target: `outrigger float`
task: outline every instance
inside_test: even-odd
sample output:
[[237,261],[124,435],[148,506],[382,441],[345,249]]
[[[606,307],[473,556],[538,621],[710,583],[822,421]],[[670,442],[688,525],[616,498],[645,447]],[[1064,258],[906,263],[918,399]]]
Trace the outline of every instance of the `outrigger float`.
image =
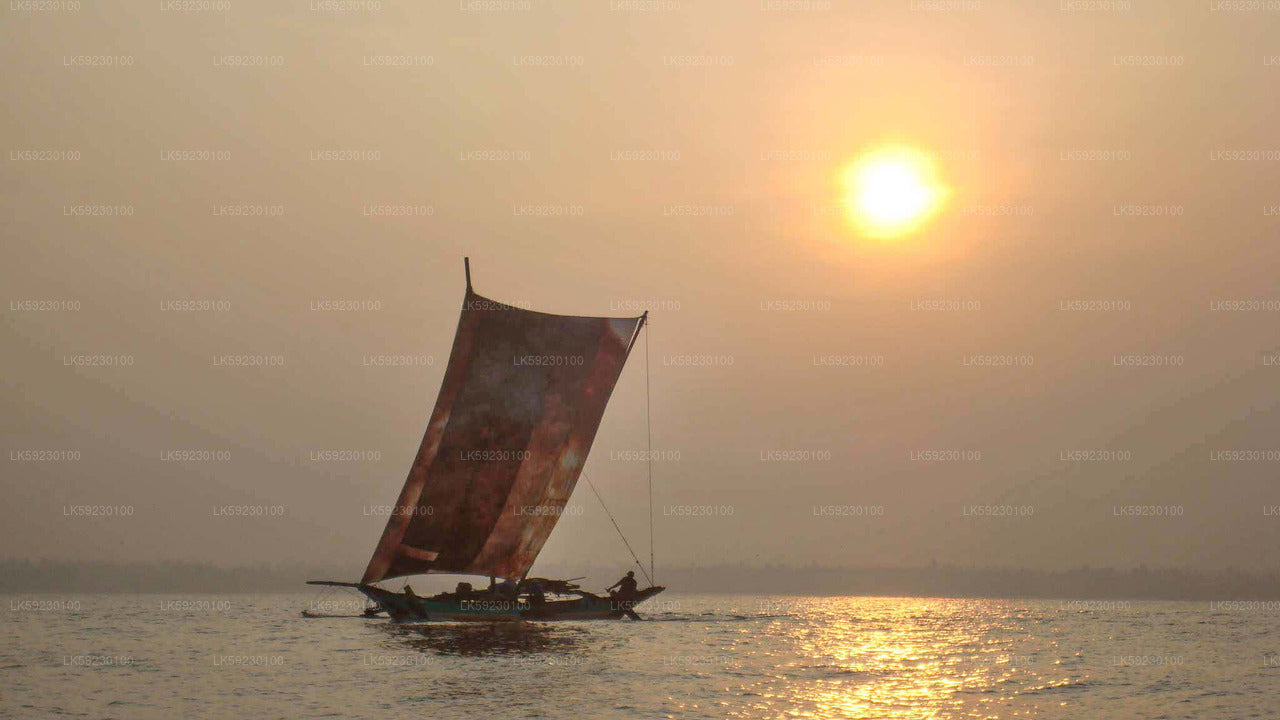
[[[527,577],[530,569],[568,502],[584,466],[611,394],[648,315],[627,318],[564,316],[522,309],[481,297],[472,290],[469,261],[465,261],[466,293],[442,386],[414,462],[360,582],[311,581],[307,584],[358,589],[374,603],[364,615],[404,621],[477,621],[639,619],[634,607],[666,589],[652,583],[652,507],[650,511],[650,569],[647,573],[624,536],[623,541],[650,586],[601,595],[582,590],[574,581]],[[425,597],[378,587],[379,581],[419,574],[451,574],[489,577],[489,588],[476,591],[465,581],[453,591]]]

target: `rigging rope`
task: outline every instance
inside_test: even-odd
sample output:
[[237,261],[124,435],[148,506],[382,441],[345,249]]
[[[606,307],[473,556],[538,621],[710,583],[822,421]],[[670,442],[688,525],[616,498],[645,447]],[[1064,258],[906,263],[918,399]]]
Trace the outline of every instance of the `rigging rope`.
[[[650,376],[649,353],[649,337],[650,331],[646,321],[645,334],[645,346],[646,378],[645,383],[646,401],[647,463],[649,503],[650,577],[656,577],[656,571],[654,567],[654,533],[653,510],[652,439],[650,416]],[[651,578],[651,585],[654,584]]]
[[654,584],[650,575],[645,570],[642,564],[604,502],[602,497],[588,477],[583,472],[581,476],[587,483],[596,497],[627,548],[636,564],[651,586]]

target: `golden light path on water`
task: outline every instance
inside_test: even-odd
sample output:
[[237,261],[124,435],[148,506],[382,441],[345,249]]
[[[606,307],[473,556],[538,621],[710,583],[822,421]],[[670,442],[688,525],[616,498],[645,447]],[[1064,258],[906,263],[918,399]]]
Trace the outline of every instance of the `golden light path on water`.
[[[785,707],[782,717],[824,719],[836,718],[1037,717],[1056,703],[1038,694],[1078,683],[1079,677],[1040,656],[1057,645],[1053,640],[1035,639],[1035,650],[1022,644],[1035,618],[1009,618],[1007,604],[976,600],[925,600],[899,599],[889,603],[873,600],[823,598],[797,601],[797,607],[778,607],[792,617],[805,617],[803,624],[781,619],[771,635],[784,628],[790,658],[777,666],[778,683],[763,691],[758,707],[733,715],[750,718],[755,711],[774,713]],[[1030,659],[1038,655],[1034,669]]]

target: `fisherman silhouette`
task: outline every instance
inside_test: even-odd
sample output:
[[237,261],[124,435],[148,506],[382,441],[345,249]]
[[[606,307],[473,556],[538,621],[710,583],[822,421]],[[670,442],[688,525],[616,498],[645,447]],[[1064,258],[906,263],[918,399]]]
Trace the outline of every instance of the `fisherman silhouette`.
[[617,587],[618,591],[614,596],[628,598],[635,596],[637,592],[637,582],[634,576],[634,571],[628,571],[625,576],[606,590],[611,591]]
[[[636,582],[633,571],[628,571],[625,576],[612,586],[607,589],[617,608],[626,616],[634,620],[641,620],[632,608],[632,600],[638,595]],[[617,587],[617,593],[612,591]]]

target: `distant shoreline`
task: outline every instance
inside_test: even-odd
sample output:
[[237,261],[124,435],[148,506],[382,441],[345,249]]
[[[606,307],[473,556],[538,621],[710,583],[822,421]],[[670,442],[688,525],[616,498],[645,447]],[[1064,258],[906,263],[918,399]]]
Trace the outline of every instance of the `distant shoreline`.
[[[937,565],[916,567],[754,566],[720,564],[697,567],[683,566],[658,569],[658,581],[675,593],[813,597],[896,597],[970,599],[1123,600],[1172,600],[1211,601],[1280,599],[1280,572],[1213,571],[1167,568],[1034,570],[1009,568],[980,568]],[[0,593],[8,595],[35,594],[198,594],[307,593],[306,579],[341,579],[358,577],[358,568],[338,569],[270,565],[226,567],[190,562],[122,563],[5,560],[0,561]],[[628,568],[596,566],[535,568],[535,576],[574,577],[585,575],[582,586],[590,590],[603,588]],[[450,576],[390,580],[385,585],[393,588],[406,581],[418,584],[450,582]]]

